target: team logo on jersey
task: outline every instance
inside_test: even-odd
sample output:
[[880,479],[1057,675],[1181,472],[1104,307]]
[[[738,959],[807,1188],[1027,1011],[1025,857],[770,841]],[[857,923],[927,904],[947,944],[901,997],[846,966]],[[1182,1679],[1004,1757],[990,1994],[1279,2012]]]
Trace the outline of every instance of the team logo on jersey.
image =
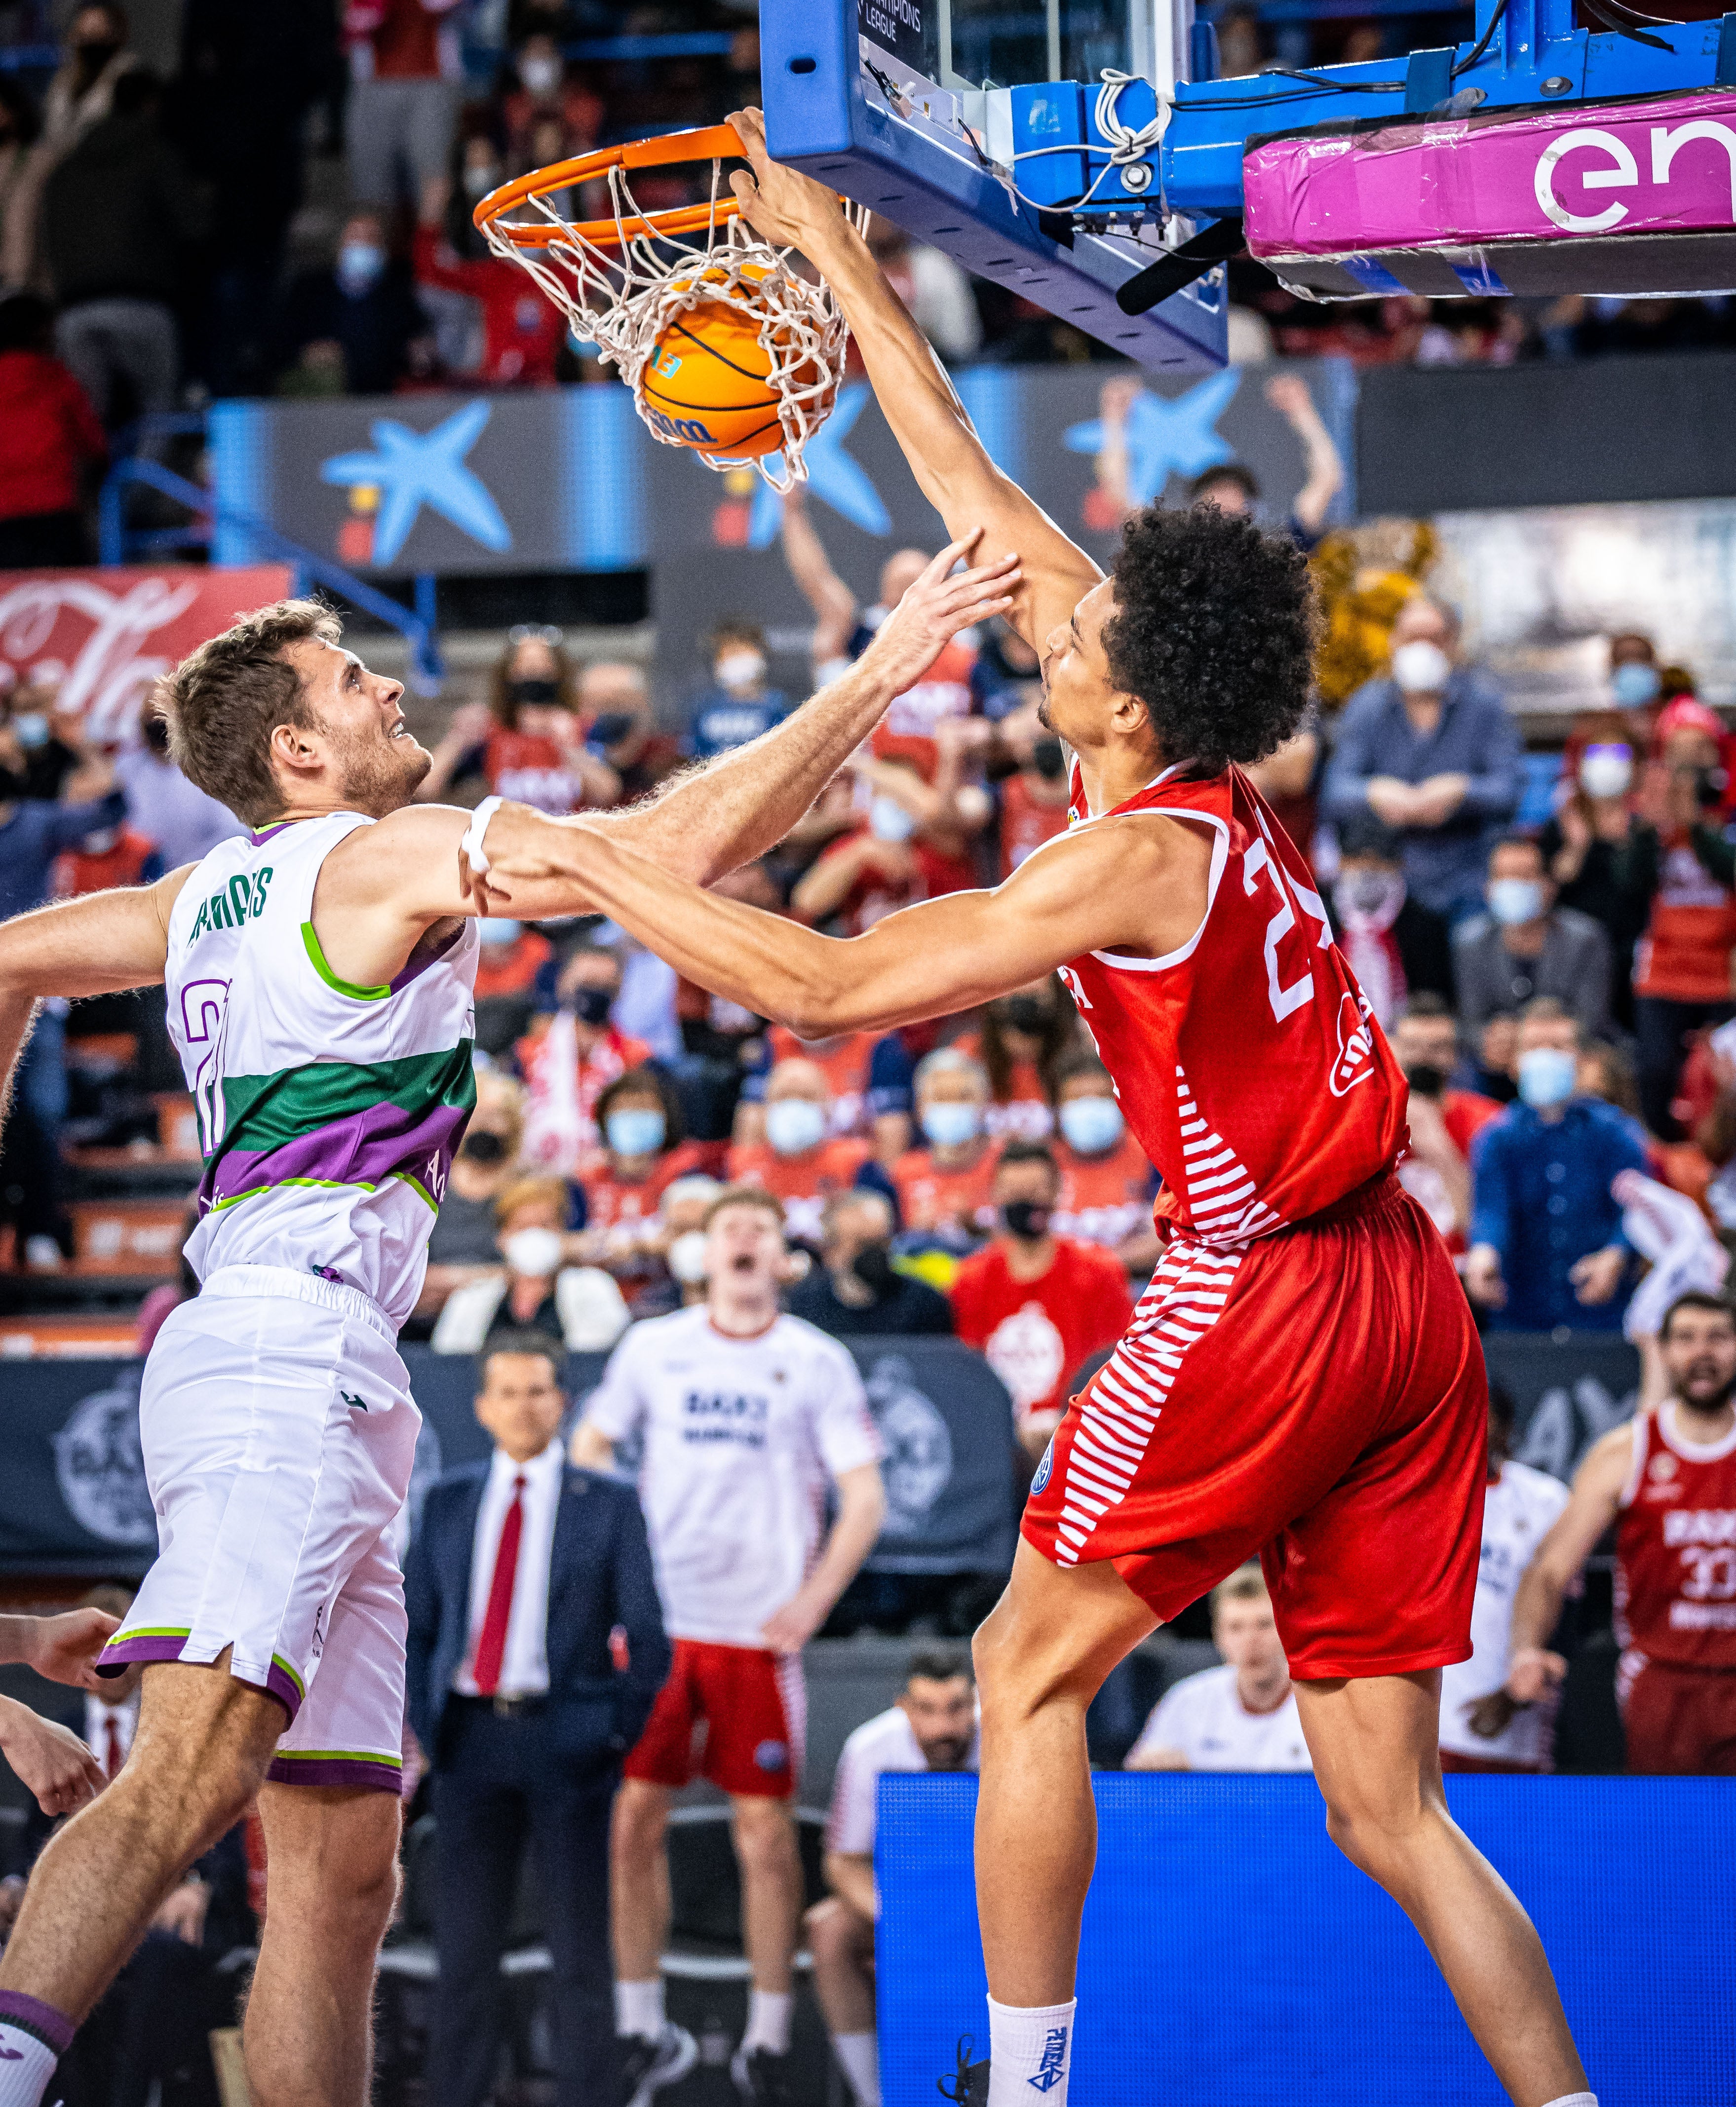
[[1347,992],[1341,999],[1337,1017],[1338,1054],[1329,1078],[1329,1088],[1334,1097],[1343,1098],[1351,1088],[1373,1074],[1374,1031],[1371,1011],[1365,1000]]
[[761,1741],[753,1750],[753,1761],[758,1768],[768,1773],[782,1772],[789,1768],[789,1751],[787,1745],[783,1741],[772,1739]]
[[1043,1492],[1050,1480],[1054,1464],[1054,1440],[1051,1436],[1032,1481],[1031,1491],[1034,1496]]
[[1651,1458],[1648,1466],[1648,1473],[1652,1479],[1661,1482],[1668,1480],[1675,1476],[1678,1468],[1675,1458],[1667,1453],[1658,1453]]

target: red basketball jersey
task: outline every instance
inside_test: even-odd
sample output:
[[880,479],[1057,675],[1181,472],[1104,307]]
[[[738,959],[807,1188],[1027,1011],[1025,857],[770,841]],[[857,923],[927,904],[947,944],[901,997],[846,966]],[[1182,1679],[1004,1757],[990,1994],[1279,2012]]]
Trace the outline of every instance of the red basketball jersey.
[[1671,1423],[1674,1408],[1666,1407],[1635,1422],[1633,1462],[1617,1525],[1615,1601],[1616,1633],[1622,1646],[1651,1660],[1693,1668],[1736,1670],[1736,1429],[1711,1448],[1689,1445]]
[[[1405,1139],[1405,1081],[1338,948],[1306,865],[1243,771],[1234,766],[1212,779],[1188,781],[1172,768],[1114,811],[1149,811],[1204,824],[1213,833],[1205,918],[1188,943],[1158,959],[1105,950],[1081,956],[1060,970],[1115,1085],[1127,1123],[1164,1180],[1156,1212],[1207,1242],[1233,1242],[1271,1233],[1321,1211],[1392,1166]],[[1076,814],[1084,805],[1077,766],[1073,784]]]

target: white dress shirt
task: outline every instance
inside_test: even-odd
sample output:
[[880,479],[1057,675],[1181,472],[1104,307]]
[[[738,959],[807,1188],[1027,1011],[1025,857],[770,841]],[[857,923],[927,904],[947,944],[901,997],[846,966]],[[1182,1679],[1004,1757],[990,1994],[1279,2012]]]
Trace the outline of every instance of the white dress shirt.
[[120,1761],[124,1762],[133,1744],[138,1716],[138,1694],[136,1691],[121,1703],[110,1706],[93,1694],[86,1693],[83,1738],[106,1774],[109,1770],[110,1724],[115,1731]]
[[519,1465],[497,1447],[479,1505],[474,1540],[470,1597],[469,1642],[464,1661],[453,1678],[452,1688],[461,1696],[479,1696],[472,1668],[486,1613],[501,1539],[517,1476],[524,1476],[523,1520],[515,1581],[497,1694],[504,1698],[546,1694],[549,1686],[546,1653],[546,1622],[553,1534],[563,1484],[564,1453],[558,1438],[539,1454]]

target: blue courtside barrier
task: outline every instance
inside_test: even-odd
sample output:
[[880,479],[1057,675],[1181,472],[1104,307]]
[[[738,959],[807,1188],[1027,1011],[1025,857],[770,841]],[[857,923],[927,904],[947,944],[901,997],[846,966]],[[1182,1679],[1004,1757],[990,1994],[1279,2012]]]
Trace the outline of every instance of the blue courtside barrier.
[[[1317,1789],[1309,1776],[1102,1774],[1095,1781],[1100,1830],[1096,1875],[1085,1915],[1071,2098],[1087,2107],[1500,2107],[1505,2096],[1473,2043],[1419,1938],[1395,1905],[1330,1845]],[[1594,2088],[1605,2107],[1728,2107],[1736,2098],[1736,1999],[1730,1994],[1731,1865],[1736,1858],[1736,1779],[1459,1777],[1447,1781],[1454,1814],[1517,1892],[1543,1934]],[[971,1876],[974,1779],[922,1775],[882,1777],[878,1832],[879,2026],[885,2107],[927,2107],[964,2032],[987,2054],[987,2012]]]

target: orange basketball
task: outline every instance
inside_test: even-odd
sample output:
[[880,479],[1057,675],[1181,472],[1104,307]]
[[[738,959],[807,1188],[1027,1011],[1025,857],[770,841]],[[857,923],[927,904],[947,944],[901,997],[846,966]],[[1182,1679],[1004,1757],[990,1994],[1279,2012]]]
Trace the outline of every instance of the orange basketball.
[[[676,317],[665,329],[641,375],[637,395],[641,412],[655,431],[673,443],[726,456],[752,458],[776,452],[785,443],[777,395],[768,379],[774,357],[758,342],[763,320],[721,300],[704,300]],[[811,364],[798,371],[798,382],[810,385],[816,374]],[[704,276],[715,280],[722,274],[713,270]]]

